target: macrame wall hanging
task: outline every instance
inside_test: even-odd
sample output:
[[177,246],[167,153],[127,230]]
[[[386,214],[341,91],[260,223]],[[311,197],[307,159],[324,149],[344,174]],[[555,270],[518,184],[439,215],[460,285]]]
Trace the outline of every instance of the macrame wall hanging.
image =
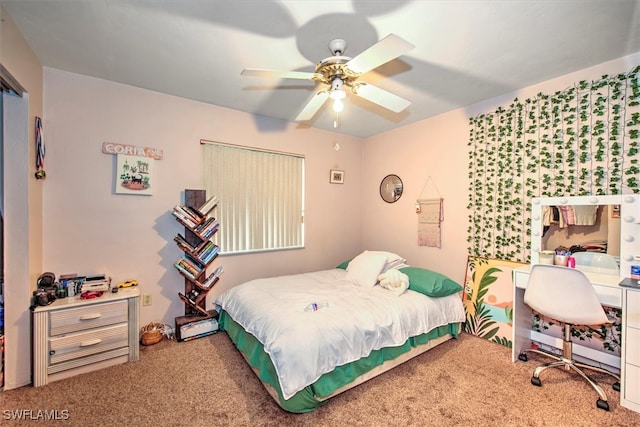
[[[429,176],[416,202],[416,211],[418,219],[418,246],[436,247],[441,248],[441,224],[444,219],[443,200],[437,188]],[[424,197],[426,186],[431,183],[437,194],[438,198],[428,198]]]

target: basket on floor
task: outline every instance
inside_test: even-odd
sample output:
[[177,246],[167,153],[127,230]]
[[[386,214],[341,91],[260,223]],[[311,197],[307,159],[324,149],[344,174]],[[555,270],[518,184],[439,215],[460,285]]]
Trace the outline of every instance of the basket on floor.
[[154,322],[148,324],[141,328],[141,334],[140,343],[146,346],[155,344],[161,341],[164,337],[164,333],[165,325],[161,323],[152,323]]

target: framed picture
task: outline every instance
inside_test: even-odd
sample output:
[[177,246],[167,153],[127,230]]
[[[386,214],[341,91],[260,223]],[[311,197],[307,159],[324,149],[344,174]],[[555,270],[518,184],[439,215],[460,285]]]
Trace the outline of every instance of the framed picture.
[[119,154],[117,156],[117,169],[115,179],[115,193],[121,194],[152,195],[153,160],[152,158],[136,156],[130,156]]
[[330,183],[335,184],[343,184],[344,182],[344,171],[340,170],[330,170]]
[[520,262],[492,259],[469,255],[468,259],[464,285],[463,298],[466,320],[463,326],[463,330],[468,333],[508,347],[512,348],[513,300],[513,289],[512,278],[513,270],[528,265]]

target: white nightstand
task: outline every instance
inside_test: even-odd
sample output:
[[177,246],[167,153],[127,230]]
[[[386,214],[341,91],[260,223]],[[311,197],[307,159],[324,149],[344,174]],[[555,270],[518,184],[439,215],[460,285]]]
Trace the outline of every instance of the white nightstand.
[[59,299],[47,306],[37,306],[32,313],[33,354],[32,377],[33,385],[37,387],[61,379],[113,365],[139,359],[139,290],[135,288],[121,289],[116,293],[106,292],[98,298],[82,300],[79,296]]

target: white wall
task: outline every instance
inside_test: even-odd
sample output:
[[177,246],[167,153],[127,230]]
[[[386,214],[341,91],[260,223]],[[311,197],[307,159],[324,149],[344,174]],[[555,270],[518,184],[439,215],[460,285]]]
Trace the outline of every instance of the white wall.
[[[359,224],[362,160],[360,139],[309,128],[145,90],[53,69],[45,68],[44,128],[47,141],[44,230],[44,269],[58,274],[75,273],[81,274],[104,273],[111,275],[114,282],[135,278],[140,282],[141,292],[152,294],[153,305],[141,308],[141,326],[152,321],[172,323],[175,316],[184,314],[184,307],[176,293],[184,290],[184,282],[171,264],[181,255],[172,238],[182,229],[170,214],[172,207],[183,201],[185,188],[201,188],[200,139],[205,139],[304,154],[306,158],[306,249],[221,257],[212,265],[224,265],[225,273],[210,294],[209,302],[224,289],[255,277],[279,275],[333,267],[359,251],[361,238]],[[155,161],[153,196],[114,194],[115,156],[101,153],[104,141],[163,149],[164,159]],[[345,185],[329,184],[329,170],[333,168],[345,169]],[[333,149],[336,141],[340,143],[340,151]]]
[[[386,248],[405,256],[410,264],[437,270],[462,283],[464,277],[468,254],[467,231],[469,213],[466,208],[468,201],[468,154],[469,118],[482,113],[492,112],[500,106],[508,106],[515,98],[524,99],[533,97],[539,92],[550,93],[567,88],[581,80],[595,80],[606,74],[627,73],[640,64],[640,52],[629,56],[570,74],[457,110],[392,131],[368,138],[363,146],[364,150],[362,234],[364,248]],[[442,225],[442,248],[418,247],[417,242],[417,217],[415,211],[416,200],[420,195],[429,176],[432,180],[421,197],[427,198],[443,196],[444,202],[444,221]],[[399,201],[393,204],[384,203],[377,192],[382,178],[391,172],[400,176],[404,184],[404,193]]]
[[[523,98],[562,89],[582,79],[595,79],[606,73],[627,72],[640,62],[639,53],[461,109],[363,140],[299,126],[218,107],[52,69],[45,69],[44,127],[47,140],[47,174],[44,203],[44,269],[60,273],[109,273],[115,281],[133,278],[140,280],[142,292],[153,294],[153,306],[142,308],[141,323],[162,320],[169,323],[184,310],[176,295],[184,284],[171,265],[180,254],[172,240],[180,228],[169,213],[173,205],[180,202],[184,188],[200,188],[199,142],[200,138],[300,153],[306,156],[307,179],[306,250],[222,257],[217,261],[225,266],[225,273],[211,296],[250,278],[329,268],[365,249],[383,249],[406,255],[410,264],[432,268],[462,282],[467,258],[468,118],[509,103],[516,97]],[[115,195],[113,191],[114,157],[100,152],[103,141],[154,147],[164,150],[164,159],[156,162],[154,196]],[[441,249],[417,247],[415,203],[429,177],[433,178],[422,197],[443,196],[445,205]],[[390,205],[381,200],[378,193],[380,180],[389,173],[398,173],[406,186],[401,201]],[[327,176],[331,167],[345,170],[345,185],[330,185]],[[333,147],[337,141],[343,147],[338,152]]]

